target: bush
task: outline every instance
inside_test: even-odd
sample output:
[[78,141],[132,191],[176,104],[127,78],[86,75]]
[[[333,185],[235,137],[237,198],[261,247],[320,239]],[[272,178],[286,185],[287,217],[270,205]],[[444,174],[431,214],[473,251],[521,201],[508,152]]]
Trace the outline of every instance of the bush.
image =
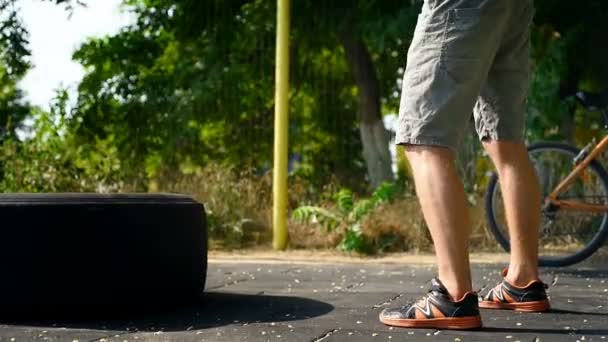
[[[325,248],[336,247],[344,251],[352,251],[366,254],[375,253],[411,251],[416,252],[429,252],[433,250],[432,240],[417,199],[412,190],[402,190],[394,186],[390,185],[379,189],[369,198],[355,200],[351,192],[344,189],[333,194],[332,201],[325,201],[316,206],[302,206],[293,211],[290,235],[297,235],[290,240],[291,246],[299,248]],[[471,193],[469,197],[475,199],[469,201],[472,220],[471,251],[498,251],[499,247],[493,237],[486,228],[484,201],[479,198],[479,194]]]
[[320,206],[302,206],[294,210],[292,216],[294,220],[299,223],[312,223],[317,224],[329,233],[336,231],[341,238],[338,248],[344,251],[363,253],[368,254],[374,252],[375,248],[370,242],[362,230],[362,220],[381,204],[392,201],[396,195],[397,190],[395,185],[391,183],[382,183],[374,192],[370,198],[355,201],[353,193],[347,189],[342,189],[333,196],[335,203],[335,208],[327,209]]
[[272,180],[270,175],[257,175],[251,170],[238,171],[215,164],[210,164],[202,168],[198,168],[187,174],[179,172],[162,172],[155,180],[160,191],[185,193],[204,203],[207,215],[210,240],[213,248],[237,248],[254,244],[267,244],[270,240],[271,235],[272,205]]
[[5,139],[0,146],[0,158],[1,172],[0,189],[4,192],[67,192],[74,191],[109,192],[125,188],[125,184],[121,182],[121,163],[117,155],[117,151],[113,144],[113,135],[108,136],[104,139],[99,138],[92,144],[84,144],[78,141],[74,134],[75,123],[70,121],[66,108],[67,94],[59,92],[50,112],[35,110],[33,118],[34,123],[31,129],[31,135],[22,141],[15,138]]

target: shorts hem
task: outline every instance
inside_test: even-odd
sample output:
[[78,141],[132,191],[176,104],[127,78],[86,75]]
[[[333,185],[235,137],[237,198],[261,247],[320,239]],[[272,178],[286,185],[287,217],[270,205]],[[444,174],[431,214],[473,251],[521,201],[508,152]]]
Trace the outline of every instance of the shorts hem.
[[496,131],[492,133],[481,135],[479,135],[479,139],[481,142],[488,141],[498,141],[519,142],[524,142],[524,138],[523,135],[519,134],[513,135],[515,134],[498,134]]
[[456,147],[448,143],[443,142],[436,138],[428,137],[401,137],[396,139],[395,144],[403,146],[411,145],[422,146],[431,146],[442,147],[447,148],[456,153]]

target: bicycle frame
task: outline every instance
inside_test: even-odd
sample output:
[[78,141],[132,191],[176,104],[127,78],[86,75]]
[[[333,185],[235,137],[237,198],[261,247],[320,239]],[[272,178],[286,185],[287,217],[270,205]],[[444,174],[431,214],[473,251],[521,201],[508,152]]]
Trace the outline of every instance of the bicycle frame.
[[562,193],[581,175],[591,162],[608,148],[608,136],[605,136],[593,149],[573,170],[567,177],[562,180],[552,192],[548,195],[547,200],[552,204],[558,206],[560,209],[602,213],[603,212],[608,212],[608,205],[586,203],[579,201],[558,199],[558,196]]

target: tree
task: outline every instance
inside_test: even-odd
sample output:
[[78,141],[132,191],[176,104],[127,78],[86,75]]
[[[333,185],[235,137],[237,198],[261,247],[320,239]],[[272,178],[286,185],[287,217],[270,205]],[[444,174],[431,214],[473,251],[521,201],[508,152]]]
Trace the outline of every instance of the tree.
[[[275,2],[263,0],[206,1],[190,0],[125,0],[136,16],[137,21],[114,36],[89,39],[72,56],[88,70],[79,86],[77,105],[63,129],[70,130],[69,144],[93,146],[101,140],[115,148],[123,173],[140,190],[147,190],[150,179],[160,180],[178,172],[191,172],[213,161],[235,169],[255,169],[262,172],[271,168],[272,119],[274,76]],[[420,7],[421,1],[377,0],[360,0],[349,2],[302,0],[293,2],[291,49],[292,59],[292,90],[290,94],[290,155],[301,156],[301,168],[296,172],[320,185],[335,176],[345,185],[364,191],[361,180],[367,174],[371,186],[392,177],[388,152],[388,135],[382,123],[383,115],[397,112],[400,92],[398,81],[402,76],[406,53]],[[606,47],[597,43],[606,27],[606,1],[595,0],[576,5],[548,0],[537,0],[538,13],[533,38],[535,69],[529,108],[528,136],[534,139],[572,135],[574,124],[582,118],[567,99],[561,100],[558,95],[578,87],[599,91],[606,85]],[[0,7],[5,16],[0,27],[0,73],[6,92],[0,95],[0,123],[10,135],[30,112],[16,84],[28,68],[27,31],[23,28],[13,7],[14,0],[0,0]],[[64,0],[47,0],[69,8],[81,2]],[[561,127],[561,135],[555,135],[556,127]]]
[[363,147],[363,156],[366,162],[371,185],[374,189],[382,183],[393,179],[392,168],[392,162],[388,147],[389,141],[389,133],[385,128],[382,118],[380,103],[380,94],[379,83],[371,56],[366,45],[358,34],[355,20],[356,9],[351,9],[338,34],[339,39],[344,49],[353,76],[359,91],[359,103],[361,140]]
[[536,0],[535,5],[537,9],[532,39],[533,56],[535,67],[530,98],[529,134],[533,139],[552,138],[575,142],[577,127],[584,127],[583,131],[589,131],[590,123],[598,119],[586,113],[578,113],[576,104],[572,97],[577,90],[582,89],[595,92],[608,92],[608,45],[600,43],[605,39],[604,34],[608,31],[608,3],[601,0],[593,0],[577,3],[548,0]]
[[[295,28],[294,41],[316,41],[317,46],[339,44],[347,60],[351,76],[358,90],[358,109],[360,138],[362,146],[362,154],[365,161],[370,184],[375,188],[383,182],[393,180],[392,162],[388,147],[390,135],[385,128],[382,120],[383,112],[382,103],[391,103],[394,110],[396,96],[390,96],[398,92],[396,80],[402,76],[396,73],[400,66],[404,66],[405,49],[400,45],[410,39],[419,5],[415,3],[405,3],[398,1],[356,1],[348,3],[309,1],[298,1],[293,12],[309,14],[295,18]],[[308,30],[310,17],[318,31],[312,33]]]
[[[6,138],[16,138],[16,129],[22,127],[22,122],[31,112],[31,106],[24,100],[22,90],[17,85],[31,67],[29,60],[31,53],[28,46],[28,31],[23,25],[16,4],[18,0],[0,0],[0,83],[3,87],[0,91],[0,143]],[[74,5],[85,5],[81,0],[42,0],[54,2],[59,5],[63,5],[68,11],[72,10]]]
[[29,69],[30,65],[27,59],[30,53],[27,47],[27,31],[23,28],[19,17],[11,1],[2,0],[0,4],[0,83],[2,86],[0,89],[0,144],[5,138],[15,137],[17,129],[29,112],[29,105],[24,101],[22,92],[17,86],[18,83]]
[[[85,124],[81,126],[83,140],[120,131],[122,138],[118,142],[125,159],[133,161],[135,169],[147,168],[149,175],[159,172],[160,165],[170,169],[186,164],[202,165],[209,160],[218,159],[236,167],[270,168],[272,103],[275,15],[274,2],[260,1],[223,1],[127,1],[134,8],[138,18],[136,24],[111,37],[91,40],[77,51],[73,56],[89,70],[79,89],[78,113]],[[397,2],[376,2],[374,7],[361,0],[345,8],[318,1],[300,1],[294,3],[292,47],[293,61],[293,90],[291,94],[291,153],[301,155],[311,177],[317,179],[336,174],[348,182],[361,177],[361,162],[366,162],[370,183],[374,186],[392,177],[387,133],[382,123],[382,105],[395,101],[391,94],[396,91],[396,71],[403,61],[390,56],[404,48],[398,45],[406,26],[413,21],[416,6],[402,6]],[[349,19],[335,20],[343,10]],[[376,66],[376,60],[384,62],[382,67]],[[391,69],[389,77],[384,77],[387,69]],[[387,34],[386,26],[394,28]],[[311,13],[303,16],[294,13]]]

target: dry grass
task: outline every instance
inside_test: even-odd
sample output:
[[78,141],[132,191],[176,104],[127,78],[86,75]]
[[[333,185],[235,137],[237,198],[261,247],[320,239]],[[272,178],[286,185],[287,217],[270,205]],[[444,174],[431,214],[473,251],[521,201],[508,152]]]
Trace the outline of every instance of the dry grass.
[[[220,250],[230,250],[251,247],[270,247],[272,236],[272,179],[270,174],[258,175],[248,171],[237,172],[212,165],[193,174],[176,177],[164,177],[158,186],[161,191],[177,192],[190,195],[205,204],[208,215],[211,249]],[[382,252],[432,252],[432,243],[416,198],[411,195],[406,195],[392,202],[381,205],[363,220],[362,229],[367,238]],[[328,232],[315,224],[302,224],[289,220],[288,226],[291,249],[334,249],[343,238],[337,232]],[[306,203],[332,208],[333,203],[327,199],[329,194],[336,191],[337,185],[330,185],[320,191],[314,189],[304,181],[290,180],[289,203],[290,210]],[[480,197],[477,205],[471,207],[471,214],[473,221],[473,232],[471,241],[472,251],[498,251],[497,244],[485,228],[484,208]]]
[[251,245],[265,244],[269,241],[271,232],[272,210],[271,194],[272,190],[272,180],[269,174],[260,176],[248,171],[235,172],[215,165],[211,165],[193,174],[176,177],[164,177],[161,187],[162,191],[177,192],[187,194],[204,203],[208,218],[211,247],[224,249],[239,248]]
[[[362,229],[367,238],[382,252],[405,252],[424,253],[433,251],[432,241],[416,198],[410,195],[380,206],[364,219],[362,223]],[[292,248],[305,249],[334,248],[339,243],[341,236],[335,233],[328,233],[316,224],[301,224],[294,222],[290,222],[289,229]],[[481,197],[470,208],[470,212],[472,221],[471,250],[477,252],[493,252],[501,250],[491,234],[486,228],[485,213]],[[323,207],[332,207],[329,203]]]
[[[238,171],[227,169],[217,165],[208,165],[207,167],[189,175],[163,175],[162,179],[157,181],[159,191],[175,192],[190,195],[204,204],[208,218],[210,249],[234,249],[257,246],[270,246],[272,238],[272,174],[268,172],[262,175],[256,173],[252,171]],[[317,202],[320,197],[319,192],[303,180],[295,179],[290,179],[288,205],[292,209],[305,202],[312,203]],[[309,247],[311,241],[317,241],[318,245],[327,248],[333,245],[332,236],[314,231],[313,235],[317,235],[316,239],[311,237],[310,231],[305,232],[305,237],[297,238],[297,227],[290,225],[292,247],[299,247],[296,241],[300,240],[306,243],[301,247]],[[321,192],[329,192],[334,191],[334,186],[328,186]]]
[[476,203],[471,206],[470,210],[472,226],[472,232],[470,242],[471,250],[475,252],[505,252],[499,245],[492,234],[488,229],[483,198],[481,195],[476,198]]
[[[411,195],[402,199],[381,206],[364,220],[364,228],[365,234],[378,243],[382,237],[396,236],[395,243],[386,251],[395,252],[407,251],[424,252],[432,251],[432,241],[416,198]],[[481,199],[476,204],[470,207],[470,213],[472,222],[471,249],[478,252],[498,251],[498,246],[493,237],[486,228],[485,213]]]
[[297,249],[328,249],[335,248],[341,240],[341,235],[335,232],[327,232],[322,228],[309,224],[301,224],[296,222],[290,221],[288,226],[290,242],[290,248]]
[[385,249],[389,252],[402,251],[411,251],[420,252],[432,250],[432,242],[422,215],[417,199],[411,195],[407,197],[390,203],[383,204],[363,220],[363,232],[367,236],[377,245],[382,244],[382,239],[394,239],[394,242]]

